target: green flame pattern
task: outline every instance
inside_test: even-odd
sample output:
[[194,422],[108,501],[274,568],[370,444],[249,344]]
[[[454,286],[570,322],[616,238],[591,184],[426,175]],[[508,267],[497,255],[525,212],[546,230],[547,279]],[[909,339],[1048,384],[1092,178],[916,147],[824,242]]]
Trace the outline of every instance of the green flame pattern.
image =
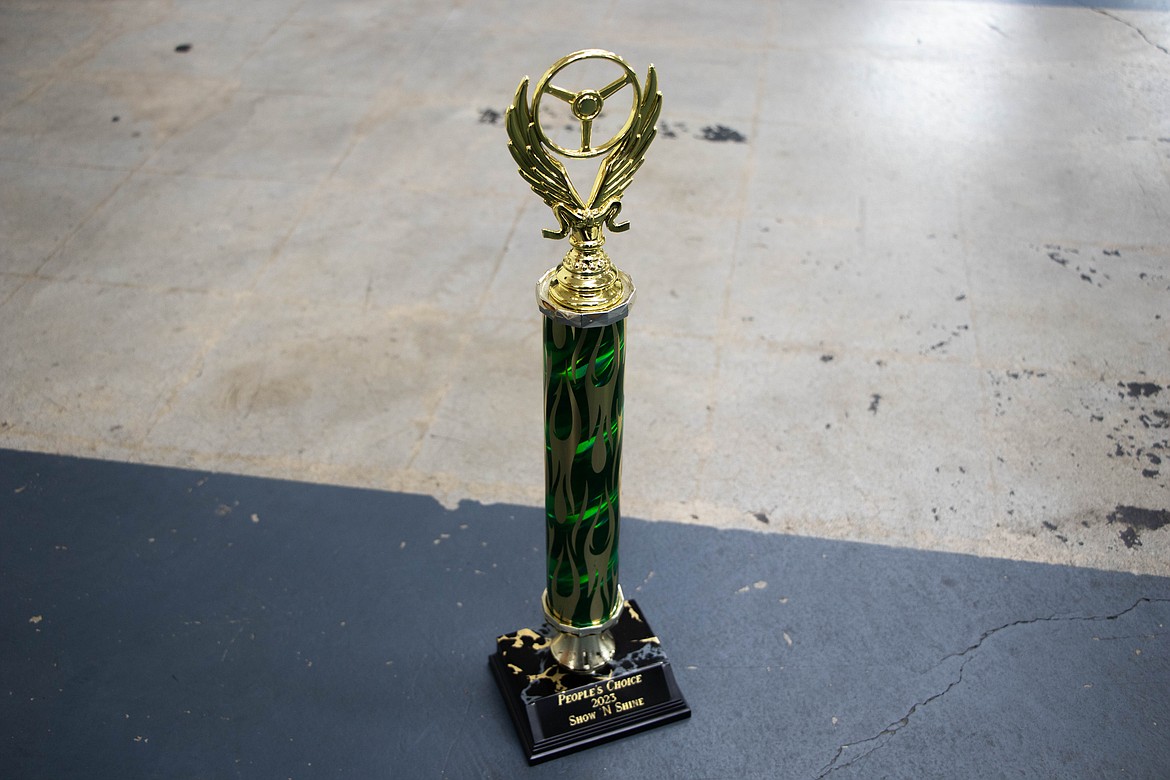
[[553,617],[577,629],[603,623],[618,611],[618,550],[625,335],[625,320],[601,327],[576,328],[546,317],[544,323],[547,573],[548,604]]

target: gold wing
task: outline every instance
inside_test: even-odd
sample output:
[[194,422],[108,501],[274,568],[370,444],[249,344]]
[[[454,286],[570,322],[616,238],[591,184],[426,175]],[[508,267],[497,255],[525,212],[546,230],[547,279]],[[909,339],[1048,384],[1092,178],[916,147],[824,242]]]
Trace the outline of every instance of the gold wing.
[[572,208],[584,208],[584,204],[572,184],[562,163],[548,154],[544,149],[536,132],[527,97],[528,80],[526,76],[520,83],[511,107],[506,110],[505,122],[509,139],[508,148],[519,169],[519,173],[530,185],[532,190],[556,211],[559,204]]
[[661,110],[662,96],[658,89],[656,72],[652,64],[648,71],[647,80],[640,102],[638,113],[626,136],[606,158],[599,174],[588,204],[591,209],[606,208],[608,203],[619,200],[632,181],[632,177],[642,164],[646,150],[656,135],[656,123]]

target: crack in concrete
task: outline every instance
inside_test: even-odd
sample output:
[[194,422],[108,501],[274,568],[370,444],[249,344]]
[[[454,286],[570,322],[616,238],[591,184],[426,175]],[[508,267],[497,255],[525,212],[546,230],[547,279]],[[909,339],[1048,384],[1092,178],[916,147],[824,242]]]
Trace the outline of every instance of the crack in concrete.
[[[890,723],[875,735],[840,746],[827,764],[816,774],[816,780],[820,780],[871,755],[886,746],[894,735],[909,724],[911,718],[915,713],[941,698],[962,683],[965,668],[975,652],[991,637],[1005,630],[1020,626],[1049,622],[1074,622],[1115,621],[1147,603],[1170,603],[1170,599],[1147,597],[1141,597],[1124,610],[1108,615],[1066,616],[1050,616],[1013,621],[983,632],[975,643],[958,652],[945,655],[934,668],[951,658],[963,658],[956,677],[942,690],[912,705],[902,717]],[[868,750],[842,763],[838,763],[847,750],[877,742]]]
[[[840,746],[828,764],[822,768],[815,780],[821,780],[830,774],[838,770],[849,766],[873,754],[887,745],[889,741],[881,738],[892,736],[909,724],[910,719],[918,710],[927,706],[945,695],[962,682],[964,668],[970,659],[966,659],[960,666],[957,678],[951,682],[941,691],[930,696],[923,700],[912,705],[908,711],[898,720],[890,723],[877,734],[862,740]],[[882,740],[879,744],[839,765],[837,763],[841,757],[848,749],[875,742]]]
[[1091,7],[1090,10],[1098,14],[1122,24],[1134,31],[1149,45],[1159,50],[1164,54],[1170,55],[1170,49],[1151,40],[1142,29],[1120,17],[1101,8]]
[[1014,621],[984,632],[975,643],[961,651],[943,656],[935,667],[948,659],[967,655],[977,649],[989,638],[995,634],[1007,629],[1019,626],[1047,622],[1080,622],[1109,621],[1116,620],[1135,610],[1144,603],[1170,602],[1170,599],[1162,599],[1147,597],[1141,597],[1129,607],[1118,613],[1107,615],[1071,616],[1052,616],[1018,620]]

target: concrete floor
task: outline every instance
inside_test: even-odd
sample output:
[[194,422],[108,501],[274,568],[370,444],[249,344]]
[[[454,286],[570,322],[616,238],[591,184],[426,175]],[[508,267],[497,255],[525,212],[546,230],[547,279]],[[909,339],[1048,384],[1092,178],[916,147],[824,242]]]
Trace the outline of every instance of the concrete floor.
[[586,15],[579,4],[258,0],[60,2],[4,0],[0,15],[0,447],[431,494],[452,508],[465,499],[535,506],[542,501],[540,334],[532,283],[565,249],[539,237],[553,217],[514,172],[500,116],[519,82],[574,49],[601,46],[622,53],[640,73],[653,61],[665,96],[659,136],[624,202],[634,228],[607,246],[640,287],[630,326],[623,509],[631,517],[1165,575],[1170,567],[1170,3],[1124,3],[826,2],[614,3]]

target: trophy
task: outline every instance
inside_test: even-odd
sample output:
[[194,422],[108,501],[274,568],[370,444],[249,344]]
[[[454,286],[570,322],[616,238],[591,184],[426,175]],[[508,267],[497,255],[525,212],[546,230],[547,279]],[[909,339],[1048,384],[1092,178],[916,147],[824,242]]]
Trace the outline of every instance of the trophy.
[[[531,764],[691,716],[662,647],[635,601],[625,599],[618,581],[619,505],[626,337],[625,322],[636,293],[630,276],[615,267],[605,250],[604,228],[621,233],[630,223],[617,221],[623,196],[655,135],[662,102],[653,65],[649,67],[644,90],[631,66],[611,52],[593,49],[572,53],[556,62],[536,84],[529,104],[527,76],[522,80],[505,118],[510,150],[521,175],[552,210],[560,229],[542,231],[546,239],[568,238],[570,246],[560,263],[536,282],[538,309],[543,316],[546,552],[547,578],[542,600],[545,625],[500,636],[489,662]],[[541,103],[549,98],[565,102],[579,126],[579,147],[561,146],[541,125]],[[590,59],[616,66],[616,78],[597,89],[570,90],[553,82],[565,70]],[[593,128],[608,101],[629,85],[633,104],[621,128],[603,143],[594,143]],[[605,155],[587,198],[580,195],[556,154],[576,161]]]

